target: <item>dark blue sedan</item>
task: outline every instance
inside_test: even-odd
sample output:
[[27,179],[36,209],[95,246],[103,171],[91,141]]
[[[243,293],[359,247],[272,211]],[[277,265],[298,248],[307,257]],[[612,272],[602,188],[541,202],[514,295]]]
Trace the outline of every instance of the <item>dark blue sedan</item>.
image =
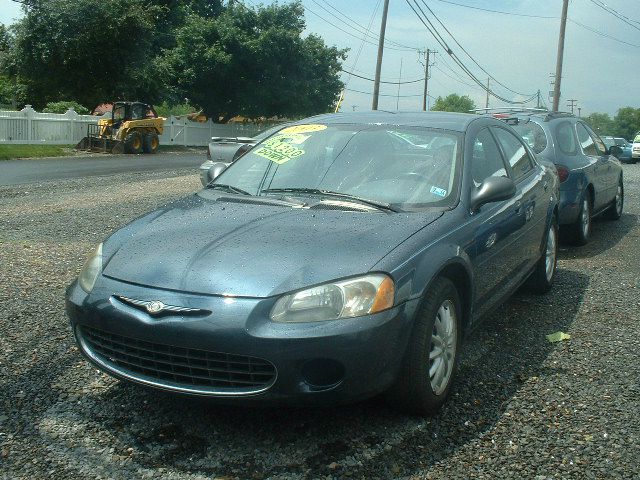
[[572,243],[582,245],[587,244],[591,237],[593,217],[601,214],[612,220],[618,220],[623,213],[624,194],[623,171],[620,163],[614,155],[622,153],[621,148],[615,145],[607,147],[598,135],[583,121],[573,115],[561,112],[532,111],[509,114],[501,114],[526,141],[540,158],[556,165],[561,183],[559,221],[561,230]]
[[448,113],[405,114],[373,113],[320,115],[286,128],[267,138],[216,177],[204,190],[145,215],[111,235],[89,257],[77,281],[68,288],[66,307],[80,351],[97,367],[115,377],[166,390],[248,404],[286,403],[321,404],[353,401],[385,392],[398,408],[425,415],[438,409],[450,393],[464,335],[471,331],[484,314],[501,303],[525,282],[536,292],[546,292],[552,285],[556,267],[559,188],[555,168],[539,164],[527,145],[508,125],[489,117]]

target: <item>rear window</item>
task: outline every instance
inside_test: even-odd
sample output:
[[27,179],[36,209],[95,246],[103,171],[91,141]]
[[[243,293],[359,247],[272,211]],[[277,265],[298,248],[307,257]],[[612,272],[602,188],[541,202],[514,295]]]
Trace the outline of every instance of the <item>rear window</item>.
[[546,135],[542,127],[536,123],[532,122],[525,123],[520,123],[511,127],[525,140],[534,153],[538,154],[544,150],[547,146],[547,140]]
[[575,155],[577,150],[576,149],[576,141],[571,122],[561,122],[556,128],[556,137],[558,146],[561,151],[566,154],[571,155]]

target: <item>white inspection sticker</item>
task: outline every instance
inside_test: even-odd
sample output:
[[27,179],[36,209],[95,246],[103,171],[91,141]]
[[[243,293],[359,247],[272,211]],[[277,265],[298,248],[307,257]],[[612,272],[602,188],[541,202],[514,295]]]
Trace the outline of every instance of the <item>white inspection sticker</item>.
[[430,193],[442,197],[446,197],[447,195],[447,190],[434,186],[432,186],[430,190]]

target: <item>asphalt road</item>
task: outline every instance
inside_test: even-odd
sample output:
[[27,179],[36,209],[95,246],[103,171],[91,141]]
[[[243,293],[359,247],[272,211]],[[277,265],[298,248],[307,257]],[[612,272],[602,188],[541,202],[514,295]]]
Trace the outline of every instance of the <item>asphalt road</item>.
[[97,154],[85,156],[63,157],[39,159],[9,160],[0,162],[0,185],[7,186],[45,181],[109,175],[121,173],[168,170],[189,167],[197,168],[205,159],[204,153],[193,152],[185,153],[177,153],[173,152],[150,155],[117,155]]

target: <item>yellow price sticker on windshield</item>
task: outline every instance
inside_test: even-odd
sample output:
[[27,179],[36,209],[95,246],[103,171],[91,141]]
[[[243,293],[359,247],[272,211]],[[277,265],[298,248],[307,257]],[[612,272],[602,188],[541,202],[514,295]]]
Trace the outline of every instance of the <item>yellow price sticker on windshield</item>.
[[305,125],[298,125],[289,127],[282,130],[278,133],[285,134],[290,134],[309,133],[321,131],[326,129],[327,127],[326,125],[316,124],[307,124]]
[[282,164],[302,155],[306,152],[290,143],[299,144],[303,143],[308,138],[301,135],[293,134],[291,135],[277,135],[264,142],[260,148],[255,151],[256,155],[266,158],[278,164]]

